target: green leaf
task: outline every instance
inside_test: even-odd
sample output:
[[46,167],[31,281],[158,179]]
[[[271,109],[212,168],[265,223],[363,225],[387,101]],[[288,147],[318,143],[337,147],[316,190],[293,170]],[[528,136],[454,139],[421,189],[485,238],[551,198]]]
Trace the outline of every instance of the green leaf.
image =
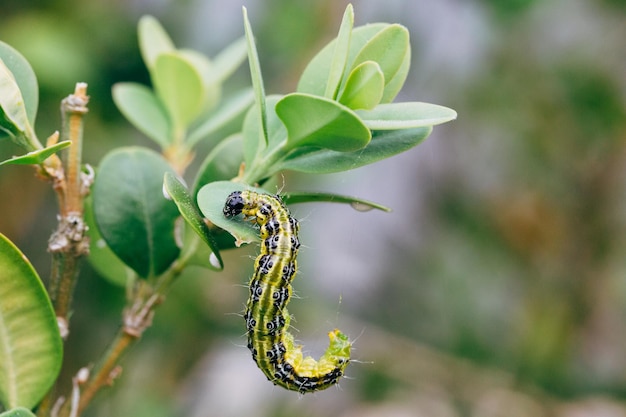
[[[244,220],[242,216],[232,219],[227,219],[223,214],[224,205],[228,196],[235,191],[250,190],[259,193],[273,194],[264,189],[253,187],[240,183],[225,181],[219,181],[204,185],[198,193],[197,199],[200,210],[207,219],[216,226],[227,231],[236,238],[238,246],[260,240],[258,227],[252,222]],[[286,193],[282,198],[288,204],[311,202],[326,202],[347,203],[357,210],[364,211],[375,209],[390,211],[387,207],[365,200],[352,197],[326,193]]]
[[287,131],[284,124],[277,115],[275,110],[277,102],[284,97],[277,95],[271,95],[266,98],[266,112],[268,136],[268,140],[267,144],[261,140],[260,125],[258,115],[254,108],[250,109],[244,120],[242,132],[244,144],[244,158],[246,170],[250,170],[254,165],[260,162],[263,163],[258,156],[262,154],[269,154],[277,148],[284,146],[287,140]]
[[428,103],[418,102],[407,102],[403,103],[398,103],[382,104],[371,110],[359,110],[356,112],[370,129],[377,130],[389,130],[415,128],[420,127],[438,125],[456,119],[457,113],[452,109],[442,106]]
[[371,109],[378,105],[383,96],[384,86],[384,76],[380,67],[376,62],[370,61],[366,61],[354,68],[350,74],[342,93],[339,102],[354,110],[359,109]]
[[60,370],[62,359],[62,341],[59,333],[55,315],[45,289],[36,272],[23,253],[3,235],[0,234],[0,401],[7,408],[23,407],[32,408],[39,402],[52,385]]
[[91,195],[85,199],[85,220],[89,228],[90,248],[88,258],[91,265],[99,275],[111,283],[123,287],[128,283],[128,280],[135,276],[135,273],[128,267],[116,256],[103,239],[96,224],[93,209],[93,196]]
[[260,240],[259,235],[259,230],[254,226],[252,222],[246,221],[240,217],[232,219],[227,219],[222,212],[227,198],[232,191],[250,190],[262,193],[270,193],[267,191],[259,188],[251,187],[241,183],[237,183],[226,181],[219,181],[204,185],[199,191],[197,197],[198,206],[203,215],[213,224],[227,231],[235,237],[239,246],[244,243],[249,243]]
[[205,184],[216,181],[230,180],[238,175],[240,166],[243,159],[242,134],[235,134],[220,142],[208,155],[202,163],[198,171],[195,183],[192,189],[194,194]]
[[[321,49],[309,63],[303,72],[298,83],[297,90],[299,92],[320,96],[324,96],[332,68],[333,57],[337,40],[336,38]],[[342,81],[353,66],[352,63],[359,52],[367,42],[390,25],[385,23],[375,23],[354,28],[351,34],[346,67],[342,76]]]
[[183,49],[178,51],[180,55],[188,60],[200,75],[204,86],[203,92],[206,95],[202,98],[203,102],[203,107],[200,112],[206,111],[207,112],[213,110],[221,98],[222,90],[221,84],[214,71],[212,62],[207,57],[201,53],[193,50]]
[[243,7],[243,13],[245,33],[247,42],[248,58],[251,76],[251,80],[255,94],[256,111],[261,122],[260,138],[266,145],[268,142],[268,134],[266,108],[264,85],[259,62],[258,53],[255,45],[254,38],[247,14],[247,9]]
[[[173,174],[166,172],[164,178],[165,189],[177,206],[180,213],[187,223],[193,230],[211,250],[218,262],[219,266],[212,266],[212,269],[223,270],[223,262],[220,254],[218,245],[211,233],[200,212],[186,188]],[[209,258],[207,258],[205,266],[211,265]]]
[[0,41],[0,59],[12,74],[18,86],[22,96],[27,115],[28,120],[31,126],[34,126],[37,113],[39,93],[37,78],[29,62],[16,50],[4,42]]
[[404,60],[395,75],[391,80],[385,78],[385,86],[383,94],[380,103],[388,103],[392,102],[397,95],[401,90],[405,82],[410,68],[411,62],[411,50],[407,48],[406,53]]
[[7,66],[0,59],[0,131],[6,132],[16,144],[24,148],[28,151],[33,151],[44,148],[36,137],[27,115],[24,99],[15,78]]
[[292,204],[314,202],[326,202],[348,204],[352,206],[355,210],[362,211],[367,211],[375,209],[388,212],[392,209],[374,202],[355,197],[341,195],[329,193],[297,192],[289,192],[282,195],[281,196],[286,204]]
[[431,133],[432,126],[419,128],[387,131],[374,131],[372,139],[367,147],[358,151],[346,153],[310,147],[297,149],[278,165],[277,169],[282,169],[315,174],[332,173],[346,171],[370,164],[403,152],[417,145]]
[[[383,73],[386,86],[392,80],[404,70],[405,61],[410,60],[410,53],[409,32],[405,27],[397,24],[392,24],[383,29],[370,39],[360,50],[350,68],[353,69],[365,62],[370,61],[376,62],[380,67]],[[385,89],[384,98],[384,102],[390,102],[396,96],[399,91],[397,79],[392,85],[394,90],[389,90]],[[400,84],[401,87],[406,77],[406,72]]]
[[142,57],[145,64],[148,69],[152,73],[158,56],[162,54],[175,51],[174,44],[169,36],[157,19],[152,16],[146,15],[141,18],[138,24],[138,34],[139,46]]
[[0,413],[0,417],[35,417],[35,415],[28,409],[21,407],[19,407]]
[[36,165],[38,165],[42,163],[49,157],[60,150],[70,146],[71,141],[63,141],[49,147],[35,151],[30,152],[24,155],[19,156],[0,162],[0,166],[6,164]]
[[174,173],[162,156],[148,149],[137,147],[119,148],[108,154],[102,161],[93,188],[94,212],[97,225],[103,238],[114,253],[127,265],[143,277],[157,276],[166,271],[179,254],[180,250],[176,243],[174,231],[178,211],[174,203],[163,197],[163,177],[166,172]]
[[224,81],[234,73],[237,68],[241,65],[247,56],[248,52],[247,41],[245,37],[242,37],[232,43],[219,53],[213,60],[213,69],[215,78],[220,82]]
[[287,150],[303,146],[314,146],[344,152],[354,151],[364,148],[369,142],[371,138],[371,133],[352,110],[334,101],[325,98],[299,93],[293,93],[287,95],[276,104],[276,112],[286,127],[288,132]]
[[352,5],[348,4],[344,13],[338,36],[337,36],[332,57],[330,64],[329,73],[324,97],[331,99],[335,99],[337,95],[343,76],[345,70],[350,44],[351,35],[354,22],[354,14]]
[[171,128],[168,115],[163,107],[161,103],[152,90],[145,86],[135,83],[118,83],[113,86],[112,92],[113,100],[120,111],[136,128],[159,144],[163,148],[167,148],[171,142],[170,134]]
[[170,117],[172,123],[174,134],[181,131],[185,130],[188,126],[204,109],[206,93],[203,79],[194,64],[180,54],[175,52],[161,54],[156,58],[153,75],[154,86],[158,96]]
[[250,108],[254,100],[253,90],[249,89],[245,89],[231,97],[219,106],[215,112],[207,117],[205,121],[191,131],[186,141],[190,147],[194,146],[200,141],[219,130],[238,118]]

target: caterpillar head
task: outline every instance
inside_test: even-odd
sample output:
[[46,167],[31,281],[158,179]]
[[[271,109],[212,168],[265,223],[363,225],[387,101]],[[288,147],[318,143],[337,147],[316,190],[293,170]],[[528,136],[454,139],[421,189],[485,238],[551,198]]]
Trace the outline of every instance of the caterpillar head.
[[245,205],[244,199],[242,195],[241,191],[235,191],[228,196],[223,209],[223,214],[228,218],[235,217],[241,213]]

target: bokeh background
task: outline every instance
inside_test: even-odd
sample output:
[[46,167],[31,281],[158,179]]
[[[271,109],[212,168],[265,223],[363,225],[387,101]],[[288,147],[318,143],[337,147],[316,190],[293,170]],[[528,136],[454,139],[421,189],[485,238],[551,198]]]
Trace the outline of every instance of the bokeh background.
[[[247,294],[246,285],[256,247],[227,252],[225,272],[190,270],[176,285],[141,342],[125,358],[123,376],[90,407],[86,416],[258,416],[601,417],[626,416],[626,0],[355,0],[356,24],[380,21],[401,23],[410,29],[413,53],[411,72],[398,101],[432,101],[458,110],[458,120],[438,127],[424,143],[400,156],[344,174],[317,176],[285,174],[286,189],[335,191],[364,197],[392,207],[393,213],[361,213],[339,205],[302,205],[293,209],[302,222],[301,272],[294,286],[300,298],[290,303],[299,337],[316,356],[326,347],[326,332],[337,325],[355,339],[355,359],[338,388],[303,397],[271,386],[248,355],[240,313]],[[206,0],[0,0],[0,38],[20,50],[32,64],[40,81],[41,99],[37,128],[40,138],[59,128],[59,100],[72,92],[76,81],[88,82],[91,101],[86,130],[85,161],[95,166],[108,150],[128,144],[152,146],[121,117],[111,101],[110,87],[118,81],[150,82],[137,50],[136,23],[140,16],[151,13],[162,22],[178,46],[197,49],[211,56],[243,34],[241,5],[247,6],[257,42],[268,93],[293,92],[300,72],[317,50],[336,35],[346,0],[260,0],[256,1]],[[0,230],[19,245],[46,278],[50,261],[45,247],[56,220],[54,194],[25,167],[5,166],[0,170]],[[119,325],[125,290],[104,280],[85,263],[77,290],[65,370],[66,378],[98,357]],[[233,89],[250,83],[245,65],[228,86]],[[1,157],[20,152],[8,143],[0,144]]]

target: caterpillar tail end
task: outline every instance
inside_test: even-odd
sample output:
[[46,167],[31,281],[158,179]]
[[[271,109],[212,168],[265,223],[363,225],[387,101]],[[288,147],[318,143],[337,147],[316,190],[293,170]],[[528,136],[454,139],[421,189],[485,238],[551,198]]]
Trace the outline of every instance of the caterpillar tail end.
[[328,333],[329,341],[330,339],[329,347],[326,352],[325,356],[329,355],[331,360],[334,359],[338,361],[344,360],[347,364],[348,360],[349,362],[351,349],[352,344],[347,336],[338,329],[334,329]]

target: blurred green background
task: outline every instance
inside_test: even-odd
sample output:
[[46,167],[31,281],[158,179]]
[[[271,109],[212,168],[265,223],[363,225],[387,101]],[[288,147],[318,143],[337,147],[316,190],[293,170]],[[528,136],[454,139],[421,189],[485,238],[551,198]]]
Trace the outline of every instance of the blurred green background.
[[[325,348],[327,331],[337,326],[355,338],[355,359],[338,388],[304,397],[271,386],[248,355],[240,313],[247,294],[245,286],[256,247],[226,253],[226,271],[189,270],[156,314],[154,325],[125,360],[124,374],[112,389],[100,395],[86,416],[432,416],[559,416],[626,416],[626,0],[362,0],[354,1],[356,24],[381,21],[402,23],[410,29],[413,52],[412,69],[399,101],[427,101],[457,109],[459,120],[438,127],[424,143],[404,155],[348,173],[315,177],[286,174],[286,188],[342,192],[374,200],[394,208],[393,213],[361,213],[336,205],[306,205],[293,208],[302,223],[301,271],[294,285],[299,298],[290,303],[299,337],[316,356]],[[85,161],[95,166],[107,151],[126,144],[151,145],[124,121],[112,103],[110,89],[116,81],[150,82],[137,48],[136,22],[144,13],[158,17],[179,47],[195,48],[211,56],[243,34],[241,5],[247,6],[257,40],[267,93],[291,92],[308,60],[335,35],[347,1],[103,0],[1,0],[0,5],[0,39],[19,49],[34,66],[41,88],[37,133],[42,138],[60,127],[58,104],[80,80],[88,83],[91,100],[86,129]],[[54,195],[27,167],[5,166],[0,171],[0,231],[16,242],[46,278],[50,261],[44,248],[57,219]],[[103,280],[85,263],[77,290],[65,371],[66,380],[100,354],[118,325],[125,291]],[[250,83],[244,67],[229,85],[233,88]],[[0,157],[20,152],[3,142]]]

